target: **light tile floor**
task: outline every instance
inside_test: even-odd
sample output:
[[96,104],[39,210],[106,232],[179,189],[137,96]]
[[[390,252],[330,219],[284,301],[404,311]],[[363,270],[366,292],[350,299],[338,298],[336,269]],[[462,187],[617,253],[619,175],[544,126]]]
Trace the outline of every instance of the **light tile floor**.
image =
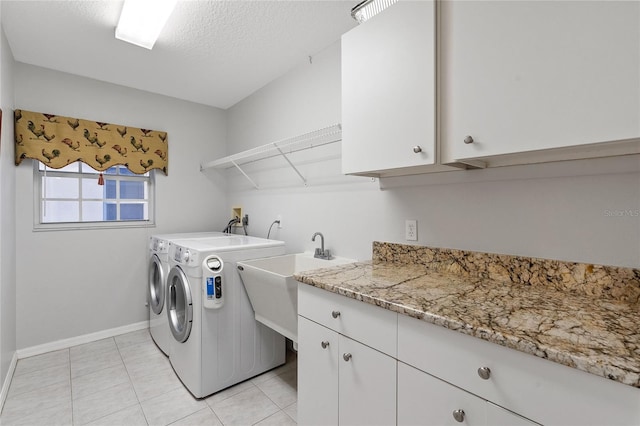
[[184,387],[173,371],[168,359],[154,344],[146,329],[94,342],[19,360],[0,419],[1,425],[123,425],[174,425],[178,426],[203,425],[296,425],[297,387],[297,360],[295,353],[287,352],[287,364],[217,393],[205,399],[195,399]]

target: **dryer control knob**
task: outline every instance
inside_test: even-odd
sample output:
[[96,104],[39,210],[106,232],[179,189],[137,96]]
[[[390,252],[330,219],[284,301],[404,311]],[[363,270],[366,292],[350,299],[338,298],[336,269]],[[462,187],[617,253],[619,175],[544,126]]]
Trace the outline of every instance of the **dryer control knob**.
[[190,252],[187,250],[185,250],[182,255],[182,262],[188,262],[190,258]]

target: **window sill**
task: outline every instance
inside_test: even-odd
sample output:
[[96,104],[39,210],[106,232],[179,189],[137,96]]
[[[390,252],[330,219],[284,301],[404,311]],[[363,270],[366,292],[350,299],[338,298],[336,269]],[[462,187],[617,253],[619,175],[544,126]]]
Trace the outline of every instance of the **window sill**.
[[136,228],[153,228],[156,226],[154,221],[126,221],[124,222],[90,222],[58,223],[34,224],[33,231],[36,232],[58,231],[79,230],[117,229]]

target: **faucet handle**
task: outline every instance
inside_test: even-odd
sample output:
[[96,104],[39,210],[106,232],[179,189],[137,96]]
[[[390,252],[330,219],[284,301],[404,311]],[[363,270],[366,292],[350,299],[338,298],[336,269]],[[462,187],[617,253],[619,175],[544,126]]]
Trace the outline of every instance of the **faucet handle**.
[[316,248],[315,251],[314,257],[317,258],[328,260],[332,259],[331,258],[331,254],[329,249],[323,251],[321,248]]

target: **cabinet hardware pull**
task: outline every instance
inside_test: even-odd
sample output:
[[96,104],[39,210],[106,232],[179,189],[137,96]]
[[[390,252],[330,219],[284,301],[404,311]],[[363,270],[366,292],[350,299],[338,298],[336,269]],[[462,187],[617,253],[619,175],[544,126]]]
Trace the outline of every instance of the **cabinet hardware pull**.
[[344,361],[348,362],[352,358],[352,354],[350,353],[344,353],[343,356]]
[[489,367],[479,367],[477,371],[478,374],[482,379],[487,380],[490,378],[491,371]]
[[340,315],[340,311],[332,311],[332,317],[334,318],[338,318]]
[[453,411],[453,415],[454,419],[458,422],[463,422],[465,418],[465,413],[462,409],[458,409]]
[[422,150],[421,146],[416,146],[413,148],[413,152],[416,153],[421,153],[422,151]]
[[464,143],[466,144],[470,144],[474,142],[474,140],[472,136],[466,136],[464,139]]
[[327,341],[322,341],[321,344],[322,348],[325,349],[329,346],[329,342]]

